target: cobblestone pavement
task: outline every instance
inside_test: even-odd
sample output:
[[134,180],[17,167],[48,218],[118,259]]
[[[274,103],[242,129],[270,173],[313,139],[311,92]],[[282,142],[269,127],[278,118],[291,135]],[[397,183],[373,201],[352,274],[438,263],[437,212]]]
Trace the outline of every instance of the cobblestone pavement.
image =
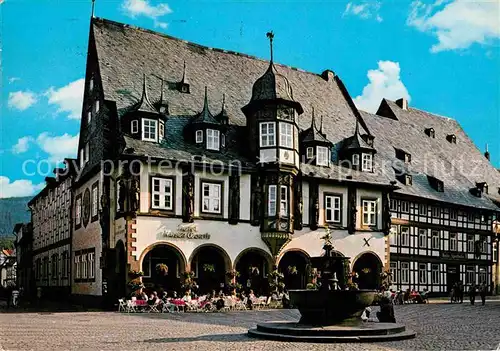
[[297,320],[299,315],[296,310],[248,311],[226,313],[146,314],[127,314],[111,312],[51,313],[0,313],[0,350],[180,350],[199,350],[203,351],[222,350],[401,350],[495,350],[500,342],[500,301],[488,302],[486,306],[463,304],[436,304],[395,306],[397,320],[418,333],[416,339],[403,341],[371,344],[311,344],[269,341],[253,339],[246,336],[247,329],[254,326],[257,322],[277,320]]

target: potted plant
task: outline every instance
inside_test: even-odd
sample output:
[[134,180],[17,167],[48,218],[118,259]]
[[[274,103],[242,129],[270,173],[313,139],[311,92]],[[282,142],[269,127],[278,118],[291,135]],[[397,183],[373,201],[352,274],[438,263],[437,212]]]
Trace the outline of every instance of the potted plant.
[[227,276],[229,280],[233,280],[233,279],[238,277],[240,276],[239,272],[233,269],[234,270],[230,270],[226,272],[226,276]]
[[168,266],[166,264],[162,263],[156,265],[156,270],[158,274],[165,276],[168,274]]
[[186,290],[191,289],[197,288],[198,287],[194,279],[194,275],[195,276],[194,272],[188,271],[186,271],[182,273],[183,282],[182,283],[182,288]]
[[214,273],[215,271],[215,265],[213,264],[203,264],[203,271],[205,272],[209,272]]
[[288,274],[293,275],[299,274],[298,273],[296,266],[288,266],[287,270],[288,272]]
[[272,291],[278,292],[279,289],[284,289],[285,286],[284,281],[284,275],[280,272],[279,272],[277,267],[275,267],[275,268],[268,276],[269,286]]

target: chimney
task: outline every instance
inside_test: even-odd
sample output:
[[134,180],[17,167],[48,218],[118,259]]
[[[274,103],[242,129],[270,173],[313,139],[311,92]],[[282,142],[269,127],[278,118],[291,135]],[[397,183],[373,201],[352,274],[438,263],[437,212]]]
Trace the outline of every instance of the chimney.
[[490,153],[488,151],[488,144],[486,144],[486,149],[484,155],[487,160],[490,161]]
[[408,100],[405,98],[401,98],[395,101],[395,102],[401,109],[406,110],[408,109]]

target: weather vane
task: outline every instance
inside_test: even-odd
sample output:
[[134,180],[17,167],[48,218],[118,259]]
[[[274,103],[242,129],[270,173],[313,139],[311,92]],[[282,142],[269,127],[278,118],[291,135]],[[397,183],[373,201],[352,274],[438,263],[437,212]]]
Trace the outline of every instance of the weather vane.
[[268,39],[269,37],[270,43],[271,62],[273,61],[273,46],[272,42],[273,42],[274,35],[273,31],[269,31],[271,32],[267,32],[266,36],[267,36]]

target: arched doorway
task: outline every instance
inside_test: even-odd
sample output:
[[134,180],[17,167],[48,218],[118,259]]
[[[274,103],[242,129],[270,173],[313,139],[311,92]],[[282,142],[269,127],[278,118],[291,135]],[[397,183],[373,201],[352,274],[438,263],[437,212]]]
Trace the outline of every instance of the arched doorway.
[[307,266],[310,262],[307,254],[301,251],[297,250],[292,250],[284,253],[279,262],[278,268],[280,272],[284,274],[284,281],[286,289],[302,289],[306,288],[308,277]]
[[126,273],[127,260],[125,247],[124,242],[120,240],[116,243],[115,250],[115,259],[116,257],[115,265],[116,281],[114,285],[116,289],[116,296],[119,298],[126,296],[127,272]]
[[[162,289],[170,293],[174,291],[181,292],[181,274],[185,271],[186,261],[180,250],[173,246],[168,244],[158,244],[149,250],[143,257],[141,266],[144,273],[143,282],[146,288],[158,290]],[[168,272],[165,274],[161,273],[156,267],[161,264],[168,266]]]
[[261,249],[255,248],[249,248],[239,254],[235,261],[235,269],[239,272],[240,276],[237,278],[237,282],[242,285],[243,290],[248,291],[252,288],[256,295],[265,294],[268,290],[267,274],[271,269],[272,259],[268,253]]
[[190,264],[191,271],[195,273],[196,280],[199,287],[199,295],[213,291],[214,290],[217,292],[225,286],[226,272],[230,269],[231,265],[230,260],[226,252],[221,248],[217,246],[208,244],[198,247],[193,253],[191,257]]
[[365,252],[357,257],[354,263],[353,267],[353,271],[357,273],[359,277],[358,280],[358,285],[359,289],[378,289],[380,284],[380,276],[382,269],[382,264],[378,256],[371,252]]

